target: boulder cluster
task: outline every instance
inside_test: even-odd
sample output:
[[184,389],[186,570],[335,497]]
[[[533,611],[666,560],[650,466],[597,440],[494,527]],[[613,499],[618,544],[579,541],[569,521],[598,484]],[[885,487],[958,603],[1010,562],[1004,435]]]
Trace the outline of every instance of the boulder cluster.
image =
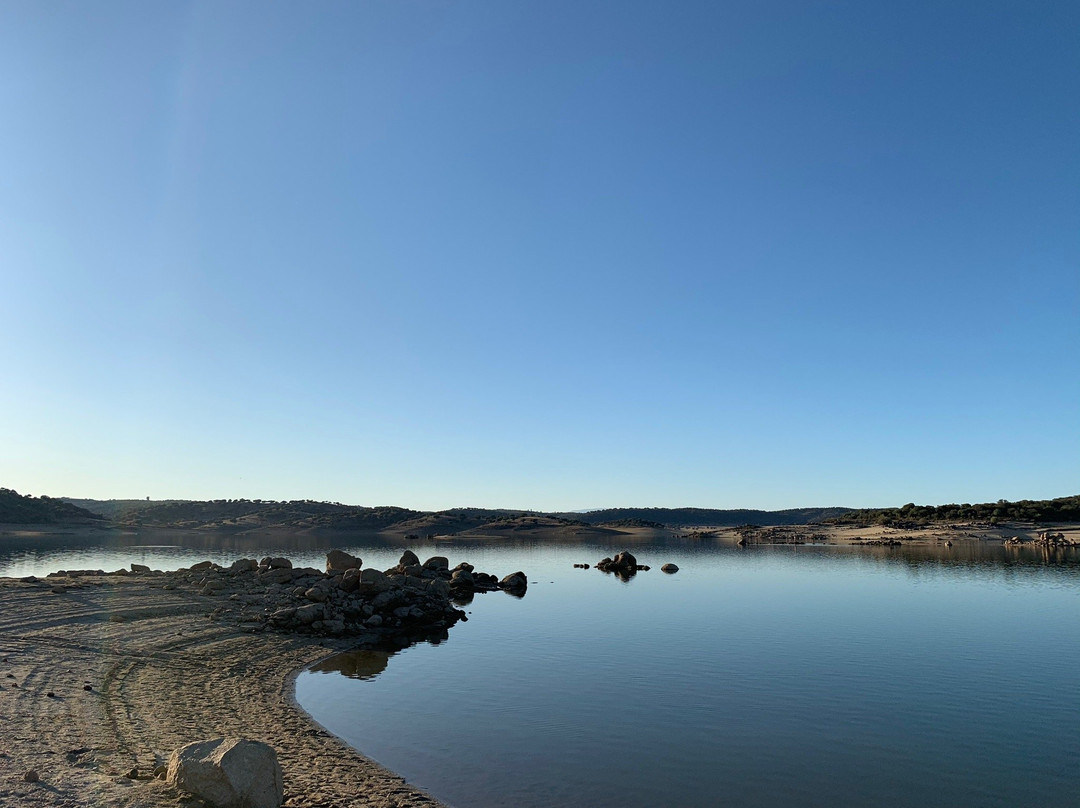
[[1035,539],[1025,540],[1025,538],[1017,536],[1010,537],[1004,540],[1004,544],[1009,545],[1017,545],[1029,543],[1049,548],[1063,548],[1080,546],[1080,541],[1075,541],[1068,538],[1063,532],[1044,531],[1039,533]]
[[[433,556],[422,563],[412,550],[406,550],[397,565],[384,571],[363,567],[361,559],[340,550],[328,552],[325,571],[308,567],[295,569],[288,558],[239,559],[226,568],[209,561],[171,572],[153,571],[143,565],[131,564],[131,573],[121,569],[112,575],[148,575],[162,578],[163,590],[188,590],[221,602],[208,614],[211,619],[235,624],[241,630],[255,632],[270,631],[348,637],[359,647],[401,647],[417,640],[444,638],[450,626],[468,617],[455,605],[468,602],[476,592],[503,590],[520,597],[525,594],[528,579],[518,571],[499,579],[464,562],[451,569],[447,557]],[[85,574],[101,575],[101,571],[62,571],[49,576],[73,578]]]
[[[606,557],[595,564],[595,568],[607,573],[612,573],[623,580],[628,580],[639,571],[647,571],[652,568],[647,565],[638,564],[636,557],[628,551],[623,551],[610,558]],[[582,565],[585,569],[588,565]]]

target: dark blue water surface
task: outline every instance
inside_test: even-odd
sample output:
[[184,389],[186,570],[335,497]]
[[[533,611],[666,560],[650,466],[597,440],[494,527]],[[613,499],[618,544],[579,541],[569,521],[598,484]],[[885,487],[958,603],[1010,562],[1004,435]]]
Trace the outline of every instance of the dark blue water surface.
[[[444,643],[417,645],[395,654],[360,652],[329,659],[297,679],[297,699],[319,722],[366,754],[457,807],[737,806],[768,808],[808,806],[1080,806],[1080,559],[1075,552],[1054,555],[976,543],[945,548],[750,547],[682,542],[631,547],[653,569],[625,582],[595,570],[574,570],[573,562],[595,562],[621,546],[461,543],[413,546],[420,555],[440,553],[501,575],[523,568],[531,583],[523,600],[491,592],[465,607],[471,619],[454,627]],[[256,539],[227,546],[140,547],[130,538],[125,546],[27,547],[0,551],[0,575],[40,573],[60,568],[124,566],[134,560],[167,569],[207,558],[223,561],[285,551],[301,564],[321,565],[325,548],[309,538],[260,548]],[[402,547],[374,540],[347,545],[372,567],[395,564]],[[680,565],[675,576],[658,571],[665,561]]]

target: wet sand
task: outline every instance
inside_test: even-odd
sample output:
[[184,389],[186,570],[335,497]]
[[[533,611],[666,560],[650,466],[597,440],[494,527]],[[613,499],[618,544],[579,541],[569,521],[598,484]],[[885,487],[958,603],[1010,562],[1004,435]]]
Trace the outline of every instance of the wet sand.
[[[164,592],[160,576],[109,576],[71,578],[64,587],[55,577],[32,582],[0,578],[0,805],[39,806],[197,806],[202,804],[151,776],[174,748],[195,740],[230,735],[264,741],[276,749],[284,773],[285,805],[318,808],[345,806],[440,806],[437,801],[355,751],[318,726],[294,701],[294,677],[306,666],[336,650],[348,647],[348,641],[272,633],[250,634],[207,618],[220,599],[179,590]],[[33,769],[41,782],[27,783],[23,775]]]

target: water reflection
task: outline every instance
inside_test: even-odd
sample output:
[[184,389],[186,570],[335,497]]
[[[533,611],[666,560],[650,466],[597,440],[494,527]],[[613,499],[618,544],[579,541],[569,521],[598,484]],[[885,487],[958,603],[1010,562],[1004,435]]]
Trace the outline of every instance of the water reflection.
[[310,667],[311,672],[330,674],[337,673],[352,679],[364,680],[373,679],[386,669],[390,659],[398,651],[372,650],[355,650],[334,655]]

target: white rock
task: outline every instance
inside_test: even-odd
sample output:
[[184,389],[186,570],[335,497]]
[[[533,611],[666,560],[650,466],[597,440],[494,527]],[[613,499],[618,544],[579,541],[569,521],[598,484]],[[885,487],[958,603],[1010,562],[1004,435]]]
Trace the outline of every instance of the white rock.
[[174,751],[169,760],[166,778],[171,785],[197,796],[221,808],[280,808],[283,798],[282,774],[274,749],[264,743],[234,738],[218,738],[188,744]]

